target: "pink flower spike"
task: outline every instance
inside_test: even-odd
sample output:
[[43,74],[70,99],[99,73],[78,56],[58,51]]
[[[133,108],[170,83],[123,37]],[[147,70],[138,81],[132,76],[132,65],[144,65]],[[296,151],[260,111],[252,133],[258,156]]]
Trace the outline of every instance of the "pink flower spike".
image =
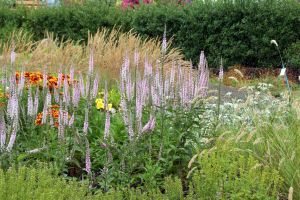
[[48,77],[46,73],[44,71],[43,76],[43,88],[46,88],[47,86],[47,79]]
[[12,131],[9,142],[6,149],[8,152],[11,152],[12,149],[16,139],[17,130],[18,126],[18,119],[16,118],[15,120],[14,118]]
[[86,140],[86,151],[85,166],[85,171],[89,174],[91,174],[91,164],[90,151],[89,142],[87,138]]
[[162,53],[165,54],[167,50],[167,46],[166,31],[166,25],[165,25],[163,37],[162,46]]
[[155,117],[154,117],[151,115],[149,120],[143,128],[142,131],[142,133],[145,133],[153,131],[155,127]]
[[109,136],[110,122],[110,111],[107,110],[106,113],[105,127],[104,134],[104,140],[107,140]]
[[14,50],[12,50],[10,56],[11,64],[14,64],[16,59],[16,52],[15,54]]
[[73,113],[69,121],[68,127],[69,125],[69,127],[73,126],[74,122],[74,113]]
[[88,119],[88,111],[86,108],[85,113],[85,119],[84,123],[83,132],[86,136],[88,132],[88,124],[89,126]]
[[224,73],[223,68],[223,64],[221,60],[221,64],[219,72],[219,78],[218,76],[219,81],[223,81]]
[[70,69],[70,82],[73,83],[74,79],[74,69],[72,66]]
[[0,150],[3,150],[5,146],[6,136],[6,125],[5,120],[3,115],[0,119]]
[[204,51],[201,51],[200,56],[198,68],[200,74],[204,72],[205,70],[205,59],[206,61]]
[[97,74],[94,80],[93,87],[92,98],[96,98],[98,92],[99,82],[99,78],[98,74]]
[[29,87],[28,93],[27,108],[27,115],[31,117],[34,115],[33,102],[32,93],[31,91],[31,87]]
[[57,80],[58,87],[61,87],[62,83],[62,74],[60,71],[58,74],[58,82]]
[[94,60],[93,49],[91,49],[90,52],[89,63],[89,67],[88,71],[89,75],[93,74],[94,64]]

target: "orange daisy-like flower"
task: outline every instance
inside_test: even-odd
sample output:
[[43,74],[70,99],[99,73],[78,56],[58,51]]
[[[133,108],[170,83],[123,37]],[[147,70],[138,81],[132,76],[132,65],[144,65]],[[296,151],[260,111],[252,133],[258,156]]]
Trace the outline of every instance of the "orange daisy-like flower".
[[48,78],[48,85],[49,89],[57,88],[58,86],[58,78],[52,76]]
[[[40,72],[25,72],[24,75],[27,85],[40,85],[43,80],[43,74]],[[58,88],[58,77],[51,75],[47,75],[47,84],[50,90],[51,90],[54,88]],[[63,74],[62,75],[62,80],[63,82],[66,78],[67,80],[69,85],[70,85],[77,82],[78,81],[74,80],[71,83],[70,77],[69,75]],[[21,76],[20,72],[16,72],[15,75],[17,84],[19,83],[20,77]]]
[[38,113],[38,114],[36,118],[35,123],[37,125],[41,125],[42,123],[43,112],[42,112]]
[[[48,109],[47,114],[48,115],[52,114],[51,115],[54,120],[54,126],[57,127],[59,126],[58,117],[59,119],[59,105],[53,105]],[[35,122],[36,125],[40,125],[42,124],[43,112],[39,112],[37,116]],[[68,115],[68,118],[70,118],[70,115]],[[64,110],[63,112],[65,112]]]

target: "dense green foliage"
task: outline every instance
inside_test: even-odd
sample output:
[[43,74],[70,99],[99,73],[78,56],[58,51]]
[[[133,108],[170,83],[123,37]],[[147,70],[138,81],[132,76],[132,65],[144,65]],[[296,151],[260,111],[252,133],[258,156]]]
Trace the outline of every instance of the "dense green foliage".
[[95,188],[93,193],[89,188],[89,183],[86,181],[79,182],[74,179],[66,179],[58,175],[58,171],[51,167],[44,166],[32,167],[21,167],[17,170],[14,166],[6,171],[0,170],[0,198],[8,200],[19,199],[21,198],[25,200],[34,199],[76,199],[80,200],[87,199],[142,199],[174,200],[185,199],[208,199],[214,196],[229,199],[275,199],[278,194],[281,181],[277,171],[261,167],[257,167],[258,163],[251,157],[242,157],[236,154],[225,154],[219,151],[212,154],[206,152],[199,161],[202,170],[196,170],[192,178],[187,196],[184,195],[181,179],[177,178],[166,177],[162,186],[163,192],[158,188],[145,190],[125,188],[121,190],[111,190],[105,193]]
[[55,172],[46,168],[37,168],[39,169],[21,167],[21,168],[17,170],[12,168],[5,172],[1,168],[0,173],[0,199],[5,199],[9,200],[18,199],[25,199],[23,200],[32,199],[84,199],[88,191],[87,183],[81,184],[73,180],[68,180],[54,176]]
[[190,193],[191,199],[207,199],[208,196],[214,199],[257,199],[255,200],[264,199],[268,200],[277,199],[278,194],[278,190],[281,186],[282,181],[277,170],[268,167],[264,167],[251,156],[242,154],[232,148],[232,142],[225,142],[223,141],[219,144],[215,145],[215,147],[208,151],[203,151],[199,157],[198,163],[200,170],[194,173],[190,187]]
[[187,59],[197,61],[200,50],[205,50],[208,56],[208,60],[214,65],[219,62],[219,57],[223,57],[226,65],[239,64],[250,66],[280,66],[280,60],[274,46],[270,45],[270,40],[276,39],[284,53],[288,66],[299,67],[299,52],[297,52],[297,41],[300,37],[300,4],[294,0],[264,0],[260,1],[242,0],[234,2],[230,1],[204,2],[196,1],[192,5],[182,6],[170,4],[160,4],[145,6],[132,10],[125,10],[100,3],[81,6],[73,6],[48,9],[28,10],[12,10],[5,8],[0,8],[0,34],[2,39],[12,28],[24,28],[33,33],[36,39],[43,39],[45,31],[53,32],[61,38],[70,38],[76,40],[87,40],[88,32],[95,33],[98,28],[111,28],[116,26],[125,31],[133,29],[144,37],[161,37],[165,23],[167,25],[167,37],[174,36],[174,46],[182,48]]

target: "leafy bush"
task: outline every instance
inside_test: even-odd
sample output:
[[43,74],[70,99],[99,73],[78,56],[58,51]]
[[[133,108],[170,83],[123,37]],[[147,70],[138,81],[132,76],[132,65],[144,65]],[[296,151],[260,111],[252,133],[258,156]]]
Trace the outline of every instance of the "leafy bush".
[[286,49],[285,54],[285,59],[287,63],[288,66],[293,66],[299,68],[300,66],[300,41],[298,41],[290,45],[290,47]]
[[[298,156],[300,152],[299,145],[299,119],[294,111],[296,110],[299,111],[299,100],[294,105],[295,107],[286,114],[286,118],[282,117],[280,121],[270,121],[262,124],[258,123],[256,125],[256,130],[253,134],[253,137],[249,140],[250,136],[247,140],[247,135],[242,136],[240,140],[235,146],[242,151],[247,151],[259,159],[265,165],[269,166],[274,169],[278,170],[280,175],[284,180],[284,188],[283,192],[287,193],[289,188],[292,187],[296,188],[300,183],[300,177],[298,167],[300,160]],[[299,190],[295,190],[293,195],[295,199],[299,199],[300,195]]]
[[57,176],[53,170],[46,167],[32,168],[28,168],[22,167],[17,170],[15,168],[11,168],[7,171],[0,170],[0,199],[12,200],[13,199],[22,199],[26,200],[33,199],[39,200],[50,199],[88,199],[86,196],[88,192],[88,185],[85,183],[80,183],[73,180],[67,180]]
[[[58,175],[58,171],[54,168],[50,166],[37,164],[37,167],[12,167],[6,171],[0,169],[0,198],[8,200],[19,199],[29,200],[30,199],[42,200],[47,199],[85,200],[98,199],[113,200],[134,199],[139,200],[156,199],[161,200],[166,199],[171,200],[194,199],[209,199],[217,194],[221,197],[229,197],[225,199],[272,199],[276,196],[278,187],[280,186],[281,180],[276,171],[272,171],[268,169],[261,169],[263,166],[257,166],[257,162],[252,158],[248,158],[240,157],[236,154],[232,155],[228,154],[224,157],[213,153],[211,158],[205,157],[209,154],[204,155],[201,160],[202,170],[194,174],[190,185],[189,195],[184,198],[182,183],[179,178],[166,177],[164,180],[163,193],[158,189],[143,190],[131,188],[122,188],[122,190],[110,190],[104,193],[100,190],[94,189],[90,190],[91,186],[87,181],[80,181],[64,177]],[[220,187],[219,193],[216,186]],[[205,171],[205,176],[202,175]]]
[[1,0],[0,3],[0,7],[7,7],[11,8],[11,7],[15,6],[16,0]]
[[[192,99],[207,96],[208,73],[204,63],[202,62],[203,69],[199,76],[192,76],[192,68],[183,72],[180,68],[173,65],[171,72],[163,76],[167,53],[163,54],[161,70],[153,67],[146,60],[142,70],[136,58],[130,67],[130,59],[127,55],[121,68],[119,89],[108,92],[106,83],[104,92],[99,94],[99,74],[94,73],[94,58],[91,52],[89,59],[89,71],[84,79],[82,74],[74,74],[74,68],[71,68],[68,75],[60,72],[56,75],[43,72],[12,72],[3,65],[3,81],[1,94],[0,117],[0,166],[7,169],[13,163],[28,165],[33,164],[37,161],[44,162],[54,162],[59,167],[60,171],[75,177],[87,176],[92,178],[95,184],[104,191],[108,191],[113,188],[125,188],[130,186],[150,190],[162,186],[164,177],[171,175],[180,174],[184,177],[186,173],[185,167],[191,155],[195,153],[196,149],[205,147],[201,142],[202,137],[210,138],[211,134],[197,134],[203,125],[202,121],[203,103],[196,104]],[[14,66],[13,54],[10,66]],[[175,76],[181,78],[175,82]],[[203,52],[201,58],[205,59]],[[114,107],[114,112],[109,106]],[[205,86],[200,87],[200,83]],[[164,90],[164,95],[160,94]]]
[[[52,167],[48,167],[46,165],[35,168],[29,167],[11,168],[6,171],[0,170],[0,198],[8,200],[20,199],[27,200],[33,199],[38,200],[50,200],[54,199],[77,200],[89,200],[93,199],[98,200],[112,200],[135,199],[166,199],[163,197],[169,195],[168,191],[165,196],[158,190],[143,192],[139,190],[123,188],[123,191],[118,191],[112,190],[106,193],[102,193],[101,191],[97,191],[94,193],[89,189],[89,185],[87,181],[77,181],[74,179],[67,179],[58,175],[56,170]],[[169,187],[171,191],[177,191],[181,188],[173,184],[172,187]],[[167,179],[165,184],[172,184],[172,180]]]
[[[233,1],[196,1],[189,5],[185,6],[179,6],[175,4],[141,6],[139,9],[129,10],[122,10],[104,3],[88,3],[82,6],[73,6],[54,8],[50,9],[44,8],[32,11],[2,9],[0,11],[0,27],[9,24],[16,26],[18,28],[24,27],[30,30],[34,33],[35,39],[42,39],[46,30],[54,33],[61,38],[69,38],[79,41],[87,41],[88,36],[88,32],[94,33],[100,28],[112,28],[116,26],[121,26],[123,31],[127,31],[133,29],[145,37],[160,37],[163,32],[164,24],[166,24],[168,32],[168,36],[174,36],[174,42],[175,46],[182,48],[187,59],[191,59],[195,62],[198,61],[198,55],[201,50],[205,50],[209,55],[208,59],[214,66],[218,63],[220,57],[223,57],[226,65],[239,64],[251,66],[279,66],[280,60],[274,48],[269,41],[275,38],[283,51],[287,50],[300,36],[300,15],[299,17],[300,4],[294,0],[272,0],[254,1],[250,0],[238,1]],[[296,52],[285,53],[287,59],[293,53],[296,60],[288,63],[293,66],[299,62]]]
[[199,155],[198,164],[199,170],[193,174],[192,181],[190,188],[189,198],[194,199],[244,199],[261,200],[259,199],[273,200],[278,199],[279,193],[279,189],[281,188],[282,180],[277,170],[261,164],[252,156],[246,154],[244,155],[235,149],[232,141],[228,141],[224,143],[221,139],[218,144],[208,151],[204,151]]

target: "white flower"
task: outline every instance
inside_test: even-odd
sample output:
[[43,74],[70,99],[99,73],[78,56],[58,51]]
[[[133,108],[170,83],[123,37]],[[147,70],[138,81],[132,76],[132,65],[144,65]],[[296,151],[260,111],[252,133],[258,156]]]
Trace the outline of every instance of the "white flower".
[[278,45],[276,41],[277,40],[271,40],[271,44],[273,44],[277,46],[278,48]]
[[111,107],[110,111],[113,115],[114,114],[116,113],[116,109],[112,108]]

